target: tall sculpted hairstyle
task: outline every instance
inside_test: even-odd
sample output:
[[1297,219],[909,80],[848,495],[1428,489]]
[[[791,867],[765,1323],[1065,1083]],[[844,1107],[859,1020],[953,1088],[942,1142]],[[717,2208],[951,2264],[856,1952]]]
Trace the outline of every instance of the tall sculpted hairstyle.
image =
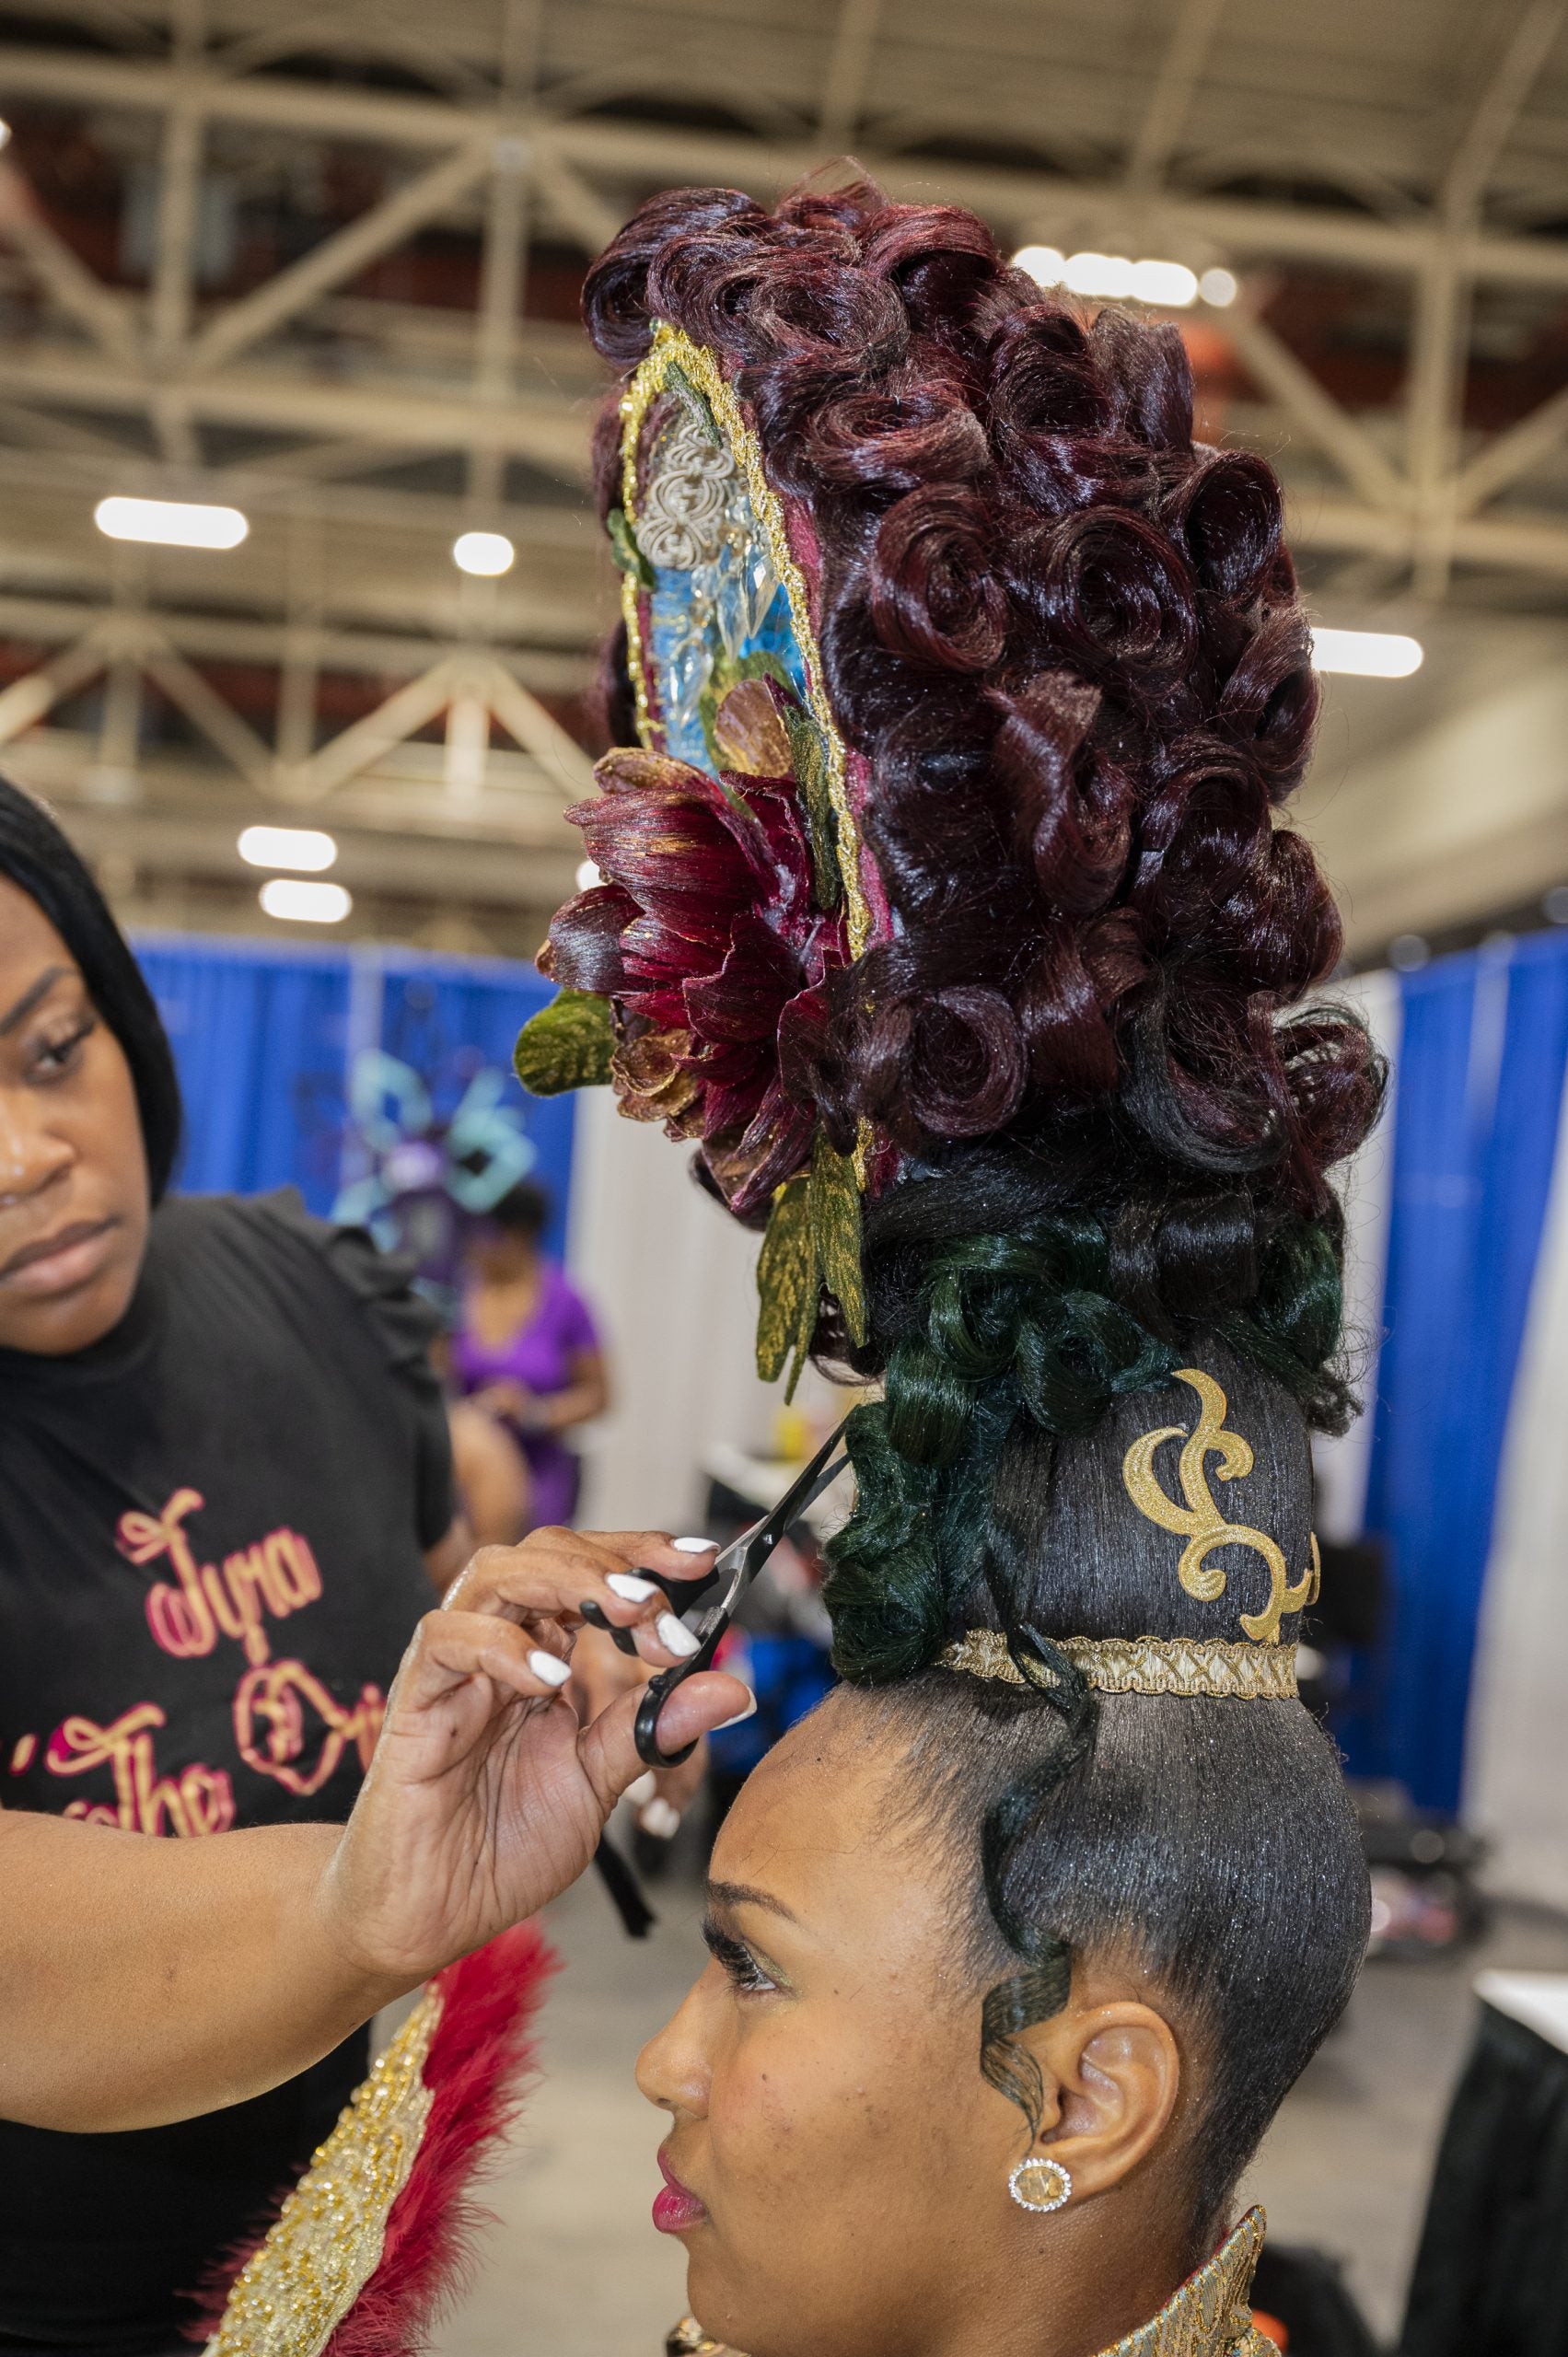
[[[883,1386],[849,1421],[859,1502],[835,1545],[828,1593],[839,1671],[921,1766],[920,1802],[958,1839],[978,1969],[1012,1965],[983,2003],[982,2069],[1034,2121],[1040,2091],[1017,2033],[1064,2002],[1075,1950],[1128,1953],[1166,1986],[1204,2067],[1192,2165],[1194,2250],[1201,2249],[1270,2116],[1344,2002],[1365,1940],[1366,1874],[1332,1751],[1297,1701],[1096,1692],[1063,1646],[1070,1639],[1214,1636],[1225,1617],[1112,1516],[1128,1435],[1172,1421],[1187,1372],[1214,1368],[1258,1457],[1246,1525],[1307,1545],[1307,1422],[1336,1427],[1353,1404],[1340,1363],[1342,1221],[1328,1176],[1376,1119],[1384,1077],[1365,1031],[1343,1009],[1303,1004],[1340,956],[1339,919],[1309,847],[1279,817],[1310,755],[1318,697],[1273,474],[1261,459],[1194,442],[1191,373],[1179,331],[1103,309],[1091,321],[1009,267],[982,222],[957,208],[897,205],[860,180],[794,193],[771,213],[732,190],[679,191],[645,203],[588,275],[584,316],[600,353],[629,369],[663,320],[714,354],[756,433],[770,482],[807,516],[822,675],[890,921],[863,955],[826,979],[830,1020],[786,1064],[841,1155],[873,1134],[897,1151],[874,1164],[861,1229],[864,1320],[822,1304],[818,1353]],[[994,1686],[941,1663],[953,1640],[978,1627],[998,1633],[1023,1683]],[[600,508],[614,528],[621,482],[621,423],[612,402],[597,447]],[[622,639],[610,652],[606,709],[622,743],[635,729]],[[1250,1539],[1215,1555],[1240,1586]]]
[[63,830],[44,806],[0,778],[0,874],[30,898],[58,932],[80,970],[91,1001],[126,1055],[136,1096],[154,1202],[166,1192],[178,1154],[182,1128],[182,1109],[172,1051],[152,993],[96,882]]

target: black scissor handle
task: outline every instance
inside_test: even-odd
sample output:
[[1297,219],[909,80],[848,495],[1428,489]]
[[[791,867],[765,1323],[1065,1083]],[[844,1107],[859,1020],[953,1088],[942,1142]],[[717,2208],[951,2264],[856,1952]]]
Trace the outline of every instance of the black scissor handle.
[[657,1737],[657,1722],[664,1703],[675,1688],[690,1677],[711,1667],[719,1643],[727,1631],[727,1622],[719,1621],[694,1655],[656,1676],[645,1688],[634,1722],[634,1740],[637,1752],[646,1766],[656,1769],[676,1766],[690,1758],[697,1747],[695,1741],[670,1754],[660,1749]]
[[[702,1579],[688,1579],[639,1566],[635,1574],[657,1586],[677,1612],[685,1606],[701,1601],[719,1581],[720,1574],[716,1565]],[[577,1607],[583,1619],[596,1630],[610,1636],[622,1655],[636,1655],[633,1630],[613,1623],[596,1599],[584,1599]]]

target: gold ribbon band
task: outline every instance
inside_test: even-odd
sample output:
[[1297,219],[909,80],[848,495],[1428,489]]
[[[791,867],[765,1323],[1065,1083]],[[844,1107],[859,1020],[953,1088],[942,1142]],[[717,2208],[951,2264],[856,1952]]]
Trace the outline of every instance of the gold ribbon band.
[[[1296,1697],[1295,1646],[1221,1640],[1070,1637],[1054,1641],[1093,1688],[1104,1692],[1282,1700]],[[971,1675],[1020,1686],[1029,1683],[1014,1663],[1002,1632],[981,1628],[947,1646],[938,1658],[942,1666]]]

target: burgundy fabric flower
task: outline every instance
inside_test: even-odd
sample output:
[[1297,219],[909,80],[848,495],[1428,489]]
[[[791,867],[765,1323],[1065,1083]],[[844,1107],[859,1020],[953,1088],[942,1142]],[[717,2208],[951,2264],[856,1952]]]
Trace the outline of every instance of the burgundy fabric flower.
[[569,810],[606,882],[569,901],[554,917],[540,964],[563,986],[611,997],[619,1039],[611,1074],[623,1111],[635,1119],[662,1120],[670,1136],[701,1140],[703,1157],[730,1208],[743,1218],[767,1205],[775,1187],[807,1163],[818,1112],[809,1093],[810,1046],[826,1028],[825,975],[848,960],[841,917],[825,915],[813,904],[811,856],[794,779],[726,771],[719,781],[667,755],[620,749],[597,765],[600,796]]

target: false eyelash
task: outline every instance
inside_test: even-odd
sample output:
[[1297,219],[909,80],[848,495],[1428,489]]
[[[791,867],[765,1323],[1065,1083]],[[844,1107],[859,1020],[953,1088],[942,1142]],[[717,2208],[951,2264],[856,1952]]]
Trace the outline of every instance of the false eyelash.
[[773,1990],[777,1985],[764,1971],[750,1950],[741,1943],[725,1933],[710,1918],[703,1924],[702,1936],[710,1953],[738,1990],[749,1993],[763,1993]]

